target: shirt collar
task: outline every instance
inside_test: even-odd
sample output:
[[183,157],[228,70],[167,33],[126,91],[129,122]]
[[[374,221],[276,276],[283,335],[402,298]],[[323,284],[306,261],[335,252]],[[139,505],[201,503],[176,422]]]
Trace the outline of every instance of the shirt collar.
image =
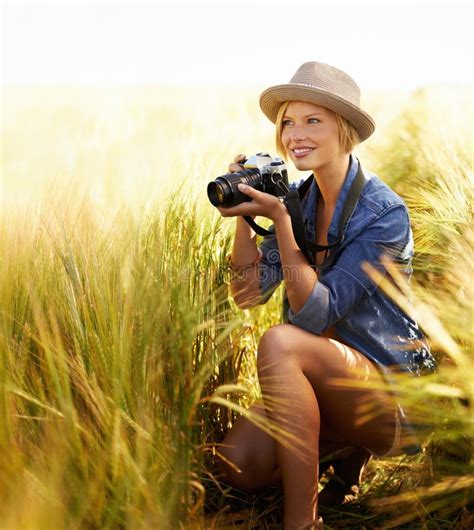
[[347,174],[337,200],[335,209],[328,233],[337,239],[339,230],[339,223],[346,200],[351,186],[357,174],[359,166],[359,161],[351,153],[349,166]]
[[[359,162],[357,158],[351,154],[350,157],[349,167],[342,187],[337,199],[334,212],[328,232],[328,239],[336,240],[339,232],[339,222],[349,190],[358,172],[359,166]],[[314,235],[315,228],[314,225],[315,209],[319,192],[319,191],[315,177],[310,188],[307,204],[308,208],[307,212],[308,224],[309,231]],[[327,242],[333,242],[332,240]]]

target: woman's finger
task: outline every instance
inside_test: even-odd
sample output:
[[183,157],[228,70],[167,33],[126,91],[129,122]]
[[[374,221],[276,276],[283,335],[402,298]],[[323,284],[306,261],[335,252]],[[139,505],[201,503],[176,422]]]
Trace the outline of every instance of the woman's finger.
[[242,166],[238,164],[246,160],[246,156],[243,154],[239,154],[234,157],[234,162],[229,165],[229,172],[234,173],[232,172],[237,172],[242,170]]
[[268,200],[268,196],[269,194],[262,192],[248,185],[239,182],[238,187],[239,191],[250,197],[260,203],[263,203]]
[[229,165],[229,172],[233,173],[234,172],[238,172],[242,170],[242,166],[235,163],[233,163]]
[[230,216],[229,215],[227,208],[219,207],[217,207],[218,211],[220,212],[221,216],[226,217]]
[[246,202],[232,207],[224,208],[225,211],[221,211],[221,215],[224,217],[245,216],[255,216],[259,214],[260,207],[256,204],[251,202]]

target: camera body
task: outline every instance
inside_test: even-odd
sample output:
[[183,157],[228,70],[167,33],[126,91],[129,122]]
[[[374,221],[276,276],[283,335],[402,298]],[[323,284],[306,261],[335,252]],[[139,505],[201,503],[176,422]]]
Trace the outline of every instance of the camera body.
[[224,174],[208,184],[207,189],[208,198],[213,205],[217,207],[231,207],[245,202],[252,201],[250,197],[240,192],[238,188],[239,183],[245,184],[253,188],[280,198],[284,197],[288,190],[288,178],[286,165],[282,159],[278,157],[274,158],[267,153],[259,153],[246,160],[242,167],[242,171]]

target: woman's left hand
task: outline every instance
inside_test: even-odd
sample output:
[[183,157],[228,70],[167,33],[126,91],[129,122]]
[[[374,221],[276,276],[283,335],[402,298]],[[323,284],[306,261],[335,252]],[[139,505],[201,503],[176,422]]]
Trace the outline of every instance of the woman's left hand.
[[287,209],[277,197],[267,193],[259,191],[247,185],[239,184],[238,186],[240,191],[252,199],[250,202],[244,202],[232,207],[217,207],[223,217],[242,216],[263,216],[269,218],[274,222],[281,217],[287,214]]

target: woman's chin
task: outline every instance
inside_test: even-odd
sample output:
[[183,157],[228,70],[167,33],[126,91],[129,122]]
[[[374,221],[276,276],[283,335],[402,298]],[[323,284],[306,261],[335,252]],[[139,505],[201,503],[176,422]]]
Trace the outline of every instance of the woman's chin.
[[308,160],[304,159],[292,159],[294,165],[297,170],[302,171],[313,171],[318,164],[313,160],[313,161],[309,160],[308,156]]

